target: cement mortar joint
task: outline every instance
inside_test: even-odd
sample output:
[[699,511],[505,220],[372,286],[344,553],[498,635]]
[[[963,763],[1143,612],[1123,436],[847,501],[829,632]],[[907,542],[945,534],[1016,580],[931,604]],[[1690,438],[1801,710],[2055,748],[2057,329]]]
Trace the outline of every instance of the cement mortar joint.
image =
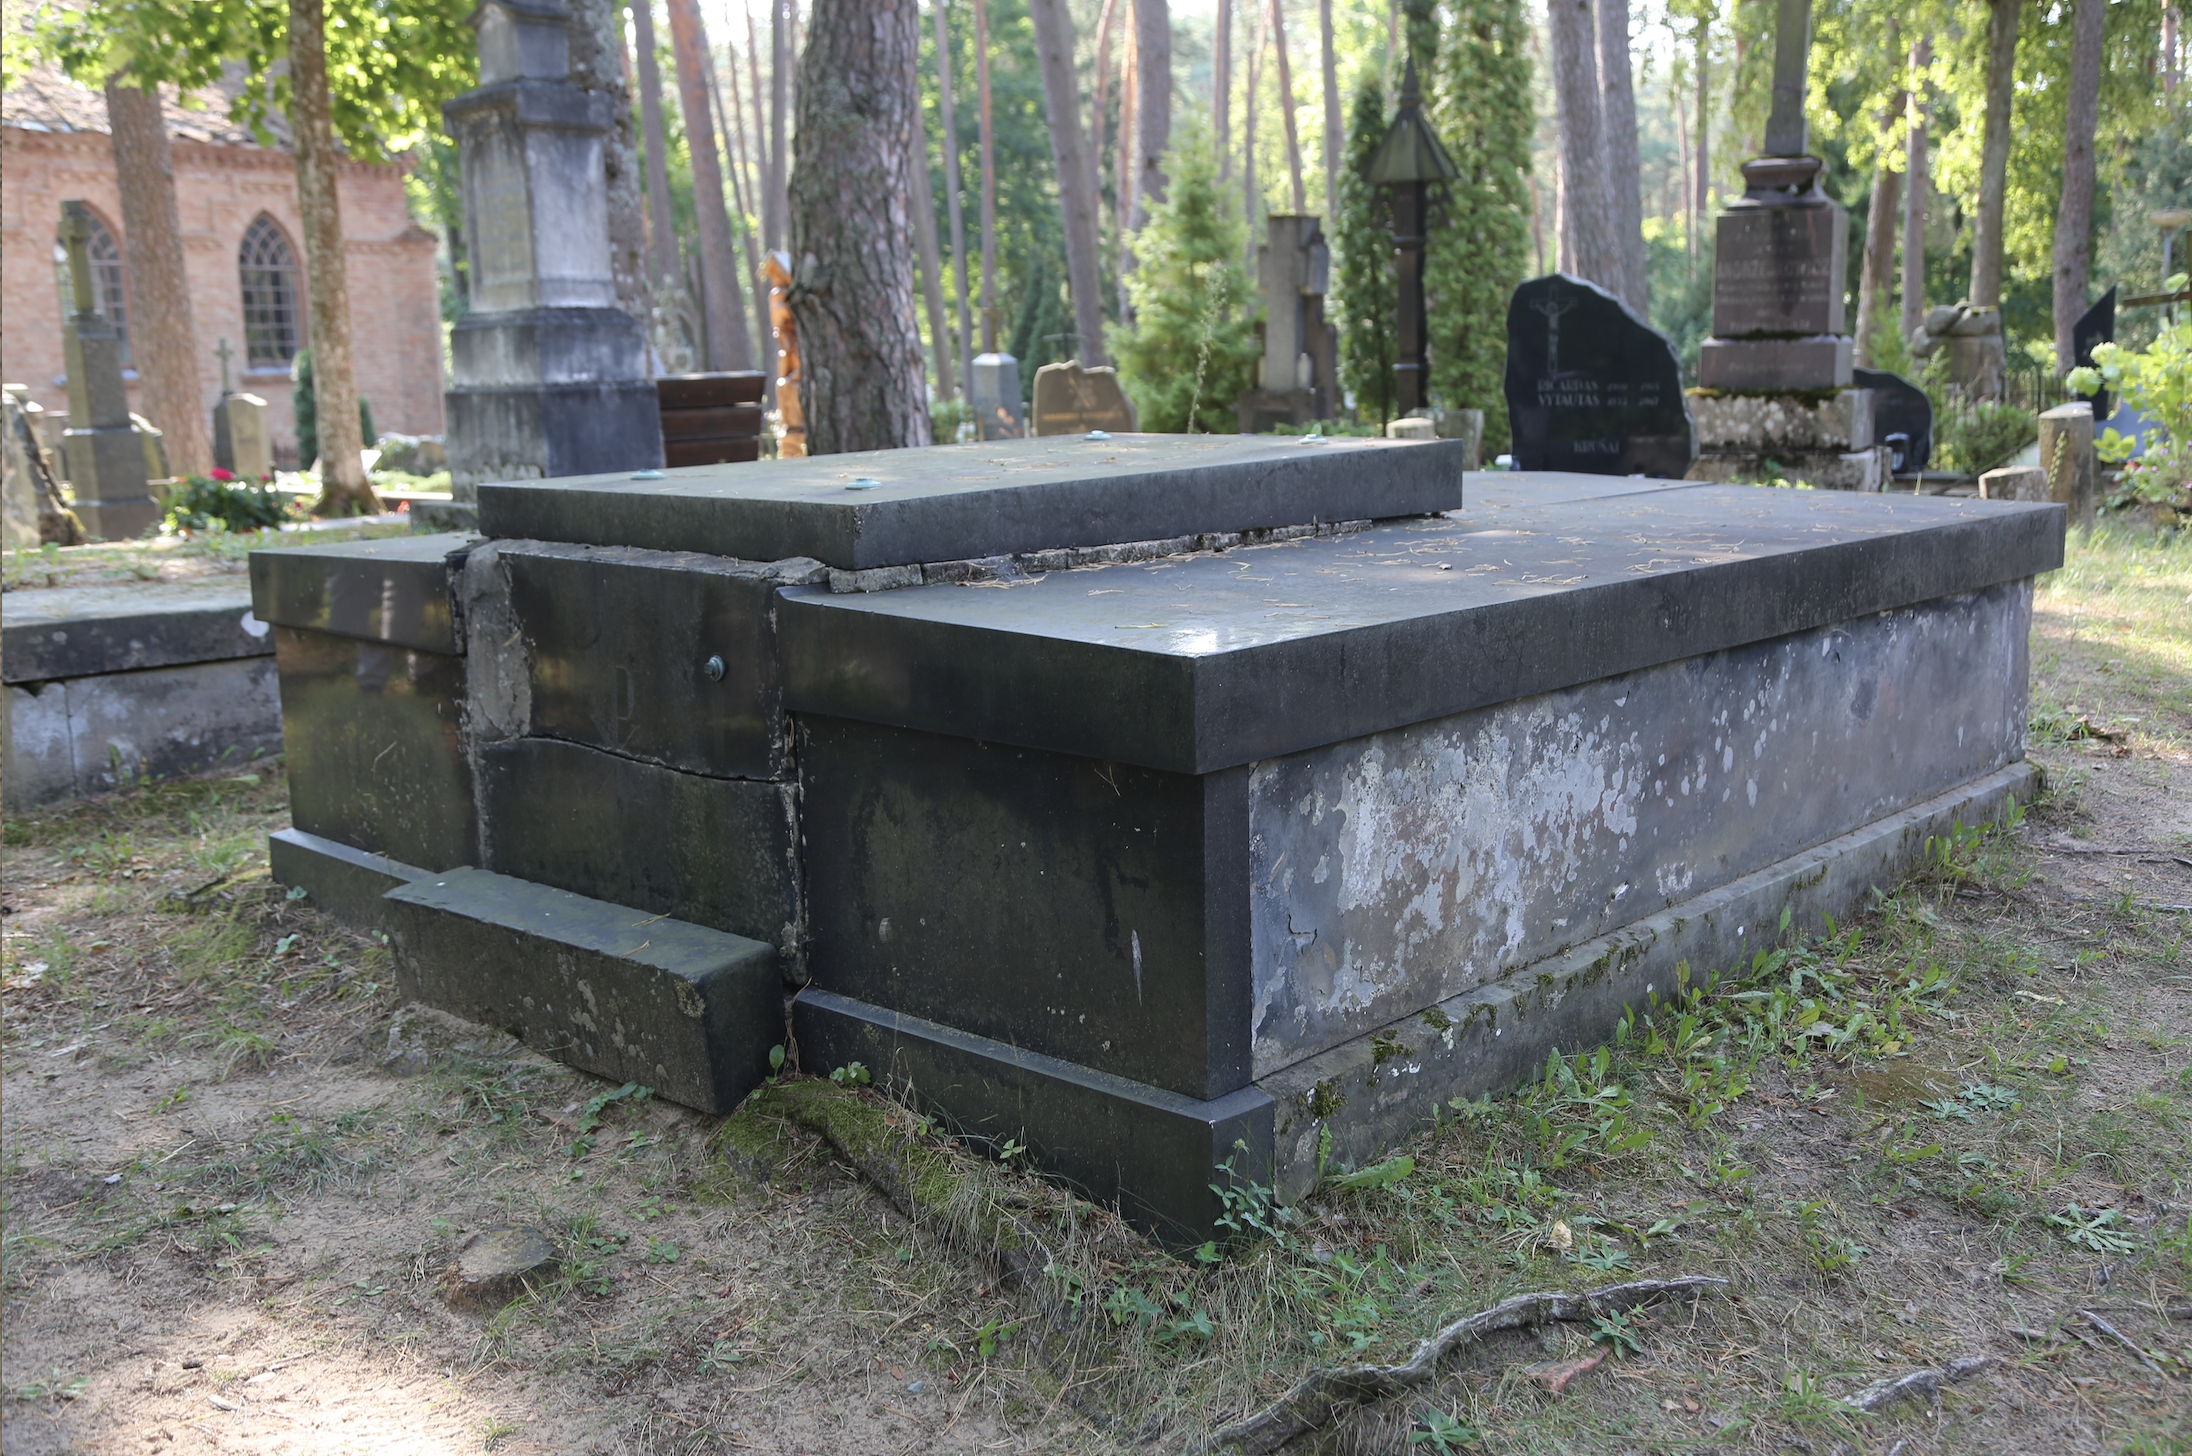
[[1234,548],[1356,533],[1381,523],[1366,519],[1193,535],[1082,548],[1067,548],[933,563],[854,570],[828,568],[828,587],[833,594],[873,593],[923,585],[957,584],[1034,579],[1053,572],[1221,553]]

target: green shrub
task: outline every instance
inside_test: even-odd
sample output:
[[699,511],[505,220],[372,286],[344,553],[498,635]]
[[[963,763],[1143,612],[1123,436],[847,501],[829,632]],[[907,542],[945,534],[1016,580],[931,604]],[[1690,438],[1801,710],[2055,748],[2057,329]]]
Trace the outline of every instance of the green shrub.
[[288,496],[266,485],[194,475],[179,480],[165,499],[164,525],[170,533],[216,529],[241,532],[267,528],[298,517]]

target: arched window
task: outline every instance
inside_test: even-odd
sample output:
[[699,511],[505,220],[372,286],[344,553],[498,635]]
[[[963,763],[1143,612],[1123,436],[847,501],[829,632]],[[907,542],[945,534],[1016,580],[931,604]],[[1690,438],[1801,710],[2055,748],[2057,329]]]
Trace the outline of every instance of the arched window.
[[[91,266],[94,306],[115,328],[121,339],[121,361],[126,368],[131,365],[124,266],[121,251],[113,235],[96,214],[91,214],[87,252]],[[74,298],[65,245],[57,239],[54,254],[64,320],[74,314]]]
[[248,367],[277,368],[289,365],[302,345],[302,319],[296,287],[297,267],[288,240],[271,218],[262,214],[254,220],[244,236],[239,255],[247,362]]

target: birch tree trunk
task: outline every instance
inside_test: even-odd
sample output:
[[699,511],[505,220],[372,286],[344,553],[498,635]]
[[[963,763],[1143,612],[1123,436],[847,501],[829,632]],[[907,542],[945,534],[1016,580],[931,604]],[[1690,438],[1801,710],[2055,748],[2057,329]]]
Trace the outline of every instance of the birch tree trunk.
[[1605,170],[1605,155],[1599,108],[1598,67],[1590,0],[1548,0],[1553,79],[1559,118],[1559,180],[1558,207],[1561,271],[1593,282],[1620,296],[1622,271]]
[[214,466],[198,362],[199,343],[195,331],[170,149],[158,92],[126,84],[117,75],[105,87],[131,290],[128,325],[134,362],[144,386],[146,412],[163,432],[169,468],[178,476],[207,474]]
[[1647,254],[1642,234],[1641,171],[1631,57],[1631,42],[1628,0],[1598,0],[1597,27],[1600,110],[1605,151],[1604,170],[1610,193],[1608,200],[1617,248],[1622,286],[1614,291],[1640,315],[1649,316],[1649,287]]
[[1335,32],[1331,0],[1319,0],[1320,41],[1324,98],[1324,125],[1325,227],[1328,232],[1337,226],[1338,213],[1337,186],[1343,148],[1344,132],[1336,64]]
[[306,263],[310,339],[317,411],[322,490],[313,508],[316,515],[372,514],[380,507],[361,464],[361,433],[337,175],[341,161],[334,142],[325,57],[325,21],[322,0],[289,0],[288,55],[291,85],[291,124]]
[[963,386],[972,397],[972,355],[969,319],[969,285],[962,198],[962,176],[959,159],[956,114],[952,84],[953,71],[946,0],[935,0],[933,11],[939,69],[939,93],[948,204],[956,280],[958,349]]
[[612,276],[620,309],[644,321],[648,310],[645,253],[648,243],[642,204],[638,151],[635,141],[628,62],[620,18],[622,6],[613,0],[573,0],[570,34],[571,81],[581,89],[606,96],[611,101],[611,126],[604,143],[604,177],[607,197]]
[[1293,211],[1297,214],[1306,213],[1306,199],[1296,118],[1295,96],[1292,87],[1281,0],[1269,0],[1278,81],[1279,105],[1287,147]]
[[2064,166],[2054,245],[2053,314],[2058,374],[2065,373],[2076,364],[2075,325],[2087,307],[2095,176],[2095,138],[2106,7],[2105,0],[2077,0],[2072,22],[2072,50],[2066,109]]
[[706,33],[696,0],[666,0],[684,123],[691,159],[709,368],[720,370],[752,370],[754,357],[746,326],[744,296],[725,201],[721,163],[709,100]]
[[1929,104],[1925,74],[1931,63],[1930,38],[1922,38],[1912,46],[1910,60],[1913,76],[1909,102],[1903,228],[1901,302],[1901,331],[1906,344],[1920,331],[1926,309],[1926,225],[1930,197]]
[[[1169,127],[1172,102],[1171,33],[1167,0],[1132,0],[1136,44],[1137,179],[1133,226],[1136,231],[1146,224],[1149,207],[1164,198],[1168,181],[1162,169],[1164,156],[1169,147]],[[1043,0],[1047,3],[1062,4],[1062,0]]]
[[1104,342],[1094,173],[1082,143],[1074,62],[1074,36],[1065,0],[1028,0],[1035,31],[1063,215],[1069,286],[1075,317],[1079,361],[1085,368],[1108,364]]
[[650,282],[658,289],[674,284],[680,276],[679,251],[670,203],[660,69],[651,0],[635,0],[631,8],[641,97],[641,119],[646,155],[646,212],[649,223]]
[[802,358],[802,395],[810,454],[924,446],[932,442],[914,300],[911,139],[918,127],[917,66],[919,18],[915,0],[814,0],[797,89],[795,157],[789,185],[791,252],[797,263],[789,301],[797,322]]
[[2003,230],[2006,196],[2006,178],[2011,142],[2015,50],[2022,0],[1989,0],[1988,50],[1979,194],[1974,227],[1970,300],[1974,305],[2000,307],[2003,271]]

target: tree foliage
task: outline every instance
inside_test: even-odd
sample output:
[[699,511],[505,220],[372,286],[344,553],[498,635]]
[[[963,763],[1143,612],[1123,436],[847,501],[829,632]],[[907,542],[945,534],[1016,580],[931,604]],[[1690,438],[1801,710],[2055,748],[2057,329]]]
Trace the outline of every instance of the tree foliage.
[[[78,10],[46,10],[35,28],[36,46],[82,84],[99,86],[107,76],[125,69],[137,84],[173,86],[189,95],[222,82],[226,63],[241,62],[247,80],[232,104],[231,117],[272,143],[272,120],[289,112],[287,0],[89,0]],[[351,157],[374,160],[409,148],[440,127],[440,104],[477,84],[476,42],[465,21],[474,7],[466,0],[326,0],[326,47],[333,124],[337,138]]]
[[1504,449],[1509,440],[1503,385],[1506,353],[1505,320],[1512,291],[1527,275],[1530,139],[1536,121],[1530,93],[1529,27],[1520,0],[1450,0],[1434,70],[1436,85],[1429,115],[1460,172],[1450,191],[1444,225],[1432,232],[1427,267],[1432,396],[1441,406],[1484,410],[1486,452]]
[[1231,432],[1235,401],[1252,386],[1258,343],[1250,320],[1251,288],[1240,263],[1246,236],[1229,189],[1220,190],[1207,127],[1196,123],[1181,129],[1181,140],[1168,155],[1169,188],[1136,241],[1138,264],[1126,282],[1136,315],[1136,325],[1115,335],[1120,378],[1138,408],[1142,430]]
[[1391,233],[1380,224],[1375,195],[1366,175],[1387,123],[1383,86],[1375,70],[1366,70],[1356,89],[1349,117],[1343,173],[1337,180],[1339,214],[1330,230],[1333,255],[1330,317],[1340,330],[1340,384],[1352,396],[1358,418],[1381,425],[1392,417],[1394,407],[1395,319],[1397,284]]

